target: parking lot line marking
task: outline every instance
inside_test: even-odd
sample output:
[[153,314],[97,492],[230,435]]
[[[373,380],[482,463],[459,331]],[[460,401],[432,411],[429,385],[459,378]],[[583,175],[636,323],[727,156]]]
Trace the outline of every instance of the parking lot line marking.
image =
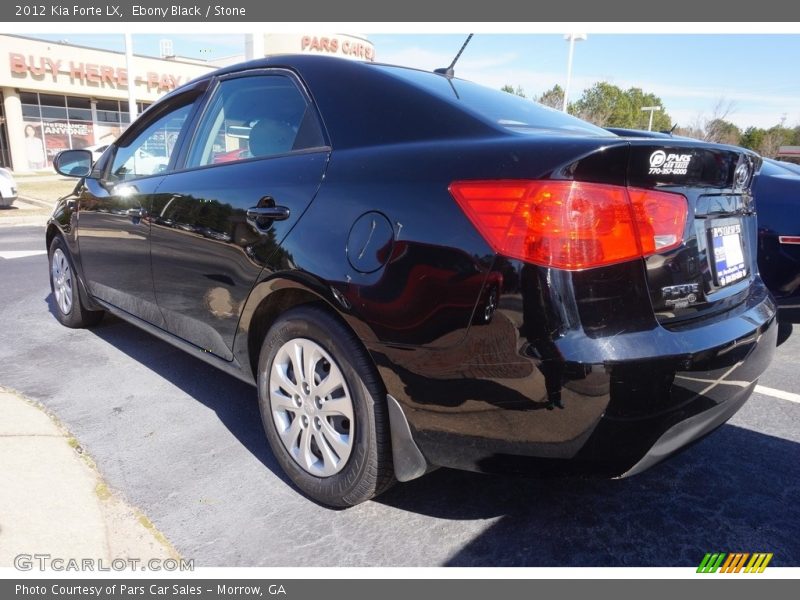
[[46,254],[47,250],[27,250],[23,251],[0,251],[0,258],[5,259],[11,259],[22,258]]
[[760,385],[756,385],[754,392],[793,402],[800,404],[800,394],[792,393]]
[[704,378],[700,378],[678,375],[674,378],[689,381],[704,383],[713,383],[721,385],[731,385],[744,388],[749,386],[753,383],[751,382],[734,380],[720,381]]

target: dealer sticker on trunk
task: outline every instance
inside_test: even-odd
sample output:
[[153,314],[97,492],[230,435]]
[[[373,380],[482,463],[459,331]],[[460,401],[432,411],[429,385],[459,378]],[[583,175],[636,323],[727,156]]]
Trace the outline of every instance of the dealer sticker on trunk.
[[662,150],[657,150],[651,154],[649,159],[650,167],[649,174],[654,175],[686,175],[692,159],[692,154],[667,153]]
[[710,227],[710,233],[714,257],[715,272],[718,285],[723,286],[736,282],[746,277],[747,273],[741,239],[741,222]]

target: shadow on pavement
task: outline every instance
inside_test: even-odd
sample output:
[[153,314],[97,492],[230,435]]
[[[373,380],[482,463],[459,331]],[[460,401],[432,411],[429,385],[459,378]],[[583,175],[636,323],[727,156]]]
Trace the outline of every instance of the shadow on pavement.
[[[256,388],[219,370],[155,337],[112,315],[106,314],[102,322],[89,330],[99,338],[123,352],[133,359],[175,385],[188,395],[214,411],[223,425],[241,442],[243,446],[287,485],[291,484],[271,452],[263,430],[258,404]],[[51,293],[47,300],[51,313],[55,310]]]
[[796,317],[792,323],[792,321],[787,321],[781,320],[778,324],[778,330],[777,345],[779,346],[786,342],[792,334],[793,330],[793,322],[797,322],[799,321]]
[[408,484],[397,486],[377,500],[396,508],[442,519],[498,519],[447,561],[449,566],[696,566],[707,551],[774,552],[773,566],[796,566],[800,560],[800,444],[727,425],[684,453],[634,478],[617,480],[542,479],[484,476],[443,469]]
[[[486,529],[466,543],[445,564],[453,566],[696,566],[706,552],[774,552],[773,566],[797,566],[800,562],[800,444],[730,425],[726,425],[685,452],[632,479],[600,480],[565,478],[536,479],[487,475],[440,469],[414,481],[396,486],[375,500],[385,506],[435,519],[472,521],[487,520]],[[254,388],[108,314],[92,333],[169,381],[212,410],[243,446],[283,481],[291,485],[273,457],[263,432]],[[52,294],[46,299],[53,312]]]
[[800,323],[800,309],[794,309],[792,312],[786,311],[781,312],[778,318],[778,347],[787,340],[788,340],[794,330],[794,323]]

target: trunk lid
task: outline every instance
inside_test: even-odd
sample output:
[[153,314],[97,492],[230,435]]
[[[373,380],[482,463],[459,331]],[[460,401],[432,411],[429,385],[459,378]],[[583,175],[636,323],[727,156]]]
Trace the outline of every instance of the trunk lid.
[[627,174],[628,186],[677,193],[687,198],[688,212],[683,244],[675,249],[645,258],[646,274],[652,306],[659,321],[663,324],[711,315],[729,309],[745,299],[749,288],[758,274],[756,262],[757,234],[755,211],[751,191],[752,180],[761,163],[760,157],[744,149],[687,140],[659,139],[629,139],[630,147]]

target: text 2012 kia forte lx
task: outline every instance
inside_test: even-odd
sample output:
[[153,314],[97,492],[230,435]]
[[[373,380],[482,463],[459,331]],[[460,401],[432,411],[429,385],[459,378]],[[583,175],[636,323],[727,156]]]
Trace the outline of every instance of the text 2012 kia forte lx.
[[757,273],[756,228],[750,186],[761,159],[745,150],[684,140],[624,138],[529,101],[442,74],[314,56],[282,56],[236,65],[191,82],[150,107],[97,162],[81,150],[61,153],[57,170],[82,178],[74,193],[61,200],[46,230],[57,318],[70,328],[93,325],[108,311],[257,386],[264,427],[274,454],[298,488],[319,502],[343,507],[370,499],[396,480],[411,480],[438,465],[486,471],[577,471],[611,476],[638,473],[721,425],[744,403],[774,353],[776,308]]

